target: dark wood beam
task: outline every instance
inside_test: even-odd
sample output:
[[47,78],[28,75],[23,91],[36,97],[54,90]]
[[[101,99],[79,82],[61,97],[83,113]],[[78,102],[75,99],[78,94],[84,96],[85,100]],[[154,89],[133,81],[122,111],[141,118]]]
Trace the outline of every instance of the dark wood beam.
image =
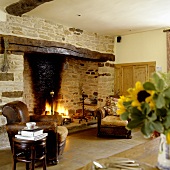
[[65,43],[56,42],[43,40],[39,40],[22,37],[20,37],[9,35],[0,35],[0,53],[4,53],[4,39],[5,37],[8,42],[9,46],[8,45],[7,53],[19,54],[30,53],[34,52],[59,54],[71,56],[78,57],[90,60],[94,60],[104,62],[108,60],[111,61],[115,61],[115,55],[110,53],[103,53],[95,51],[92,51],[88,49],[76,47],[73,45]]
[[21,15],[32,10],[38,6],[47,2],[54,1],[52,0],[19,0],[19,1],[8,6],[6,8],[7,13],[15,16],[23,16]]

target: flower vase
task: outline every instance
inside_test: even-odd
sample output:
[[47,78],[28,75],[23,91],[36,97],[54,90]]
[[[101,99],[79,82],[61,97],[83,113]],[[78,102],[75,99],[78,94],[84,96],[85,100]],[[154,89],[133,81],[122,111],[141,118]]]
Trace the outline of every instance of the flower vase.
[[170,170],[170,144],[167,144],[166,137],[164,134],[161,134],[160,137],[160,142],[159,146],[158,159],[157,167],[161,170]]

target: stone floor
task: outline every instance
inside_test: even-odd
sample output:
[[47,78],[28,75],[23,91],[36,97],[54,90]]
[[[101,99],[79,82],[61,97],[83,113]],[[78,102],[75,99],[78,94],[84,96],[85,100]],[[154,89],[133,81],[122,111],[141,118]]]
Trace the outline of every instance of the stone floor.
[[[65,149],[63,155],[60,157],[58,165],[52,166],[48,166],[47,169],[50,170],[75,170],[85,165],[91,161],[94,160],[107,157],[123,151],[131,148],[140,144],[148,141],[150,139],[145,139],[141,133],[141,132],[137,131],[133,131],[132,134],[132,139],[125,139],[103,138],[98,138],[96,134],[97,134],[97,129],[94,125],[93,128],[88,129],[78,132],[71,133],[68,135]],[[12,155],[9,147],[0,149],[0,170],[11,170],[12,162]],[[17,163],[17,170],[21,170],[25,169],[25,167],[24,163]],[[43,168],[35,168],[39,170]]]

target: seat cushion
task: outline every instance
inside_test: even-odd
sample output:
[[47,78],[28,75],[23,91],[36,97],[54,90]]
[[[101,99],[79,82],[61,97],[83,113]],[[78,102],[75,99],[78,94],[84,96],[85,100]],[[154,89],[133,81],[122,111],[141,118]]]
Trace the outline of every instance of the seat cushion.
[[64,142],[62,141],[66,140],[66,138],[68,134],[68,129],[64,126],[58,126],[57,129],[58,137],[58,141],[60,142]]
[[128,121],[121,120],[119,116],[107,116],[101,120],[101,125],[109,126],[113,126],[111,125],[116,126],[126,126],[128,122]]

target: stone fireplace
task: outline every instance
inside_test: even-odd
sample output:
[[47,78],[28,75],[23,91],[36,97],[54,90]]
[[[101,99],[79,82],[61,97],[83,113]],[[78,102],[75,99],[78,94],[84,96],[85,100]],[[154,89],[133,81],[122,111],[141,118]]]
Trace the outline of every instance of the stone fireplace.
[[[89,49],[77,48],[69,44],[65,44],[40,40],[36,40],[12,36],[4,36],[7,38],[9,45],[7,50],[9,65],[10,67],[8,72],[0,72],[0,80],[6,88],[4,86],[1,96],[1,101],[2,105],[10,101],[17,100],[23,100],[27,105],[30,113],[37,114],[44,114],[46,103],[53,103],[54,111],[58,103],[68,110],[70,115],[74,115],[77,111],[82,109],[82,92],[84,92],[90,100],[96,99],[97,103],[93,106],[87,105],[85,109],[95,109],[100,106],[103,106],[106,96],[114,94],[114,55],[112,54],[103,53],[87,50]],[[1,53],[4,53],[3,36],[1,34]],[[54,92],[53,99],[49,92]]]
[[[74,114],[78,110],[82,108],[81,104],[82,92],[85,92],[91,100],[96,99],[97,101],[98,95],[98,62],[76,58],[72,56],[65,56],[57,54],[25,53],[24,56],[24,87],[23,96],[25,96],[25,101],[28,100],[30,110],[36,114],[42,114],[46,111],[45,103],[51,106],[53,101],[53,110],[57,112],[57,104],[67,109],[70,114]],[[54,96],[51,96],[50,92],[54,91]]]

